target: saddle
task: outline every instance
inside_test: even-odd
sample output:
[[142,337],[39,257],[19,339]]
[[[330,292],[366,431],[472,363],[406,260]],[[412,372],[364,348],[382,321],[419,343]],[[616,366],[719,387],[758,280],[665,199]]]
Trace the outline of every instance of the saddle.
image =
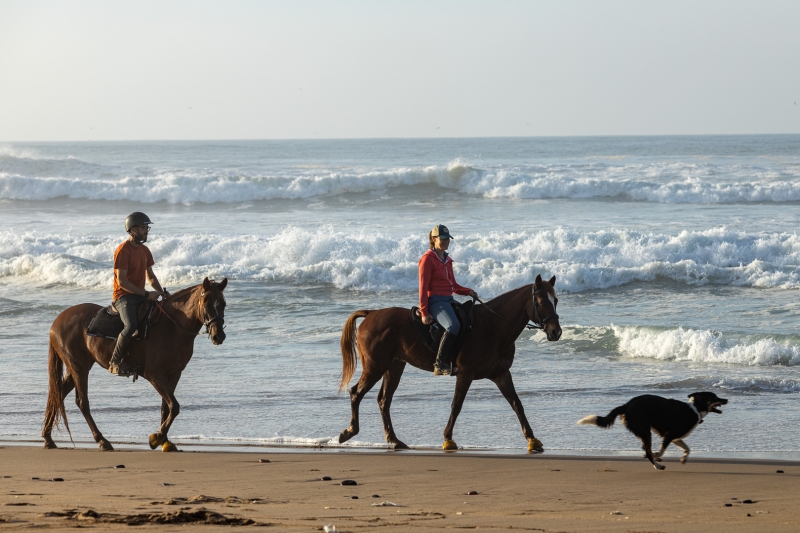
[[[423,324],[418,307],[415,306],[410,309],[410,317],[411,321],[426,347],[436,355],[438,352],[439,346],[444,330],[437,322],[429,325]],[[471,300],[463,303],[454,302],[452,305],[455,311],[460,324],[460,329],[454,345],[452,353],[454,360],[465,340],[467,333],[472,327],[474,305],[474,301]]]
[[[125,327],[119,314],[112,304],[107,307],[101,308],[95,315],[87,328],[86,334],[90,336],[106,338],[115,340]],[[143,340],[146,338],[154,305],[153,301],[146,301],[144,304],[139,306],[137,316],[138,327],[133,337],[134,340]]]

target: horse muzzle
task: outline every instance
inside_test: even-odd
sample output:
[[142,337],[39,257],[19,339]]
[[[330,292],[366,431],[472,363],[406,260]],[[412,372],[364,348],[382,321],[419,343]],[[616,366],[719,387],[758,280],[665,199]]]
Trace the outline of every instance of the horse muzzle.
[[548,341],[557,341],[561,338],[562,332],[561,326],[557,326],[551,329],[546,327],[545,331]]
[[215,328],[211,335],[211,340],[214,345],[221,345],[226,338],[226,334],[222,328]]

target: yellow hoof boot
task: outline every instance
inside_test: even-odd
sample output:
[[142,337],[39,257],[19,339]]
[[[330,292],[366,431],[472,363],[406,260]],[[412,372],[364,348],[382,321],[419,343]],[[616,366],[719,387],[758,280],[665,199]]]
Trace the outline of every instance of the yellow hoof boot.
[[443,444],[442,449],[446,451],[458,450],[458,445],[452,440],[447,439]]
[[544,452],[543,444],[540,440],[535,438],[530,438],[532,439],[528,439],[528,453],[540,453]]
[[174,452],[179,451],[176,445],[170,441],[166,441],[162,446],[162,452]]
[[155,449],[163,443],[162,439],[158,433],[154,433],[149,436],[149,445],[151,449]]

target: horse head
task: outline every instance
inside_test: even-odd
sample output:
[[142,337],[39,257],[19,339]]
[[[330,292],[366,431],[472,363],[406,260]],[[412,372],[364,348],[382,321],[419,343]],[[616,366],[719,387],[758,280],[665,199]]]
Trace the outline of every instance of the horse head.
[[553,276],[549,281],[544,281],[541,277],[541,275],[537,275],[532,290],[532,302],[529,319],[540,326],[545,333],[549,341],[558,341],[563,333],[559,322],[559,316],[556,311],[558,300],[554,288],[557,276]]
[[203,282],[199,297],[200,319],[206,327],[206,331],[214,345],[219,345],[223,343],[226,337],[224,330],[224,312],[226,303],[223,292],[227,284],[227,277],[218,283],[206,277]]

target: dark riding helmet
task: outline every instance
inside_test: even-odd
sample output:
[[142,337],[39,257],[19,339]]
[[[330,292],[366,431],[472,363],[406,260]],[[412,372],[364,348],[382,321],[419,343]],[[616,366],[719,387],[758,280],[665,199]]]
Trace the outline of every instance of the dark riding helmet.
[[133,226],[142,225],[146,225],[153,224],[147,215],[141,212],[133,212],[126,218],[125,222],[125,226],[126,232],[129,232]]

